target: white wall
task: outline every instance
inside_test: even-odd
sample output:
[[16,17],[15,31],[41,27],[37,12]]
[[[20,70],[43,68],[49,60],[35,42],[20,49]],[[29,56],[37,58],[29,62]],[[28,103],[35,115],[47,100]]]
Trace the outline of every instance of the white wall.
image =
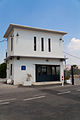
[[13,41],[13,50],[11,52],[11,36],[15,35],[14,34],[14,30],[12,30],[9,35],[7,39],[7,57],[13,55],[14,53],[14,38]]
[[[39,64],[54,65],[60,65],[60,80],[62,80],[63,72],[63,63],[61,62],[57,59],[49,59],[49,62],[46,61],[46,59],[42,59],[34,58],[35,57],[46,57],[57,58],[61,58],[65,57],[63,55],[63,48],[62,41],[58,40],[63,37],[62,36],[61,34],[55,34],[46,32],[32,31],[33,30],[20,29],[14,28],[14,30],[12,30],[8,37],[8,41],[7,46],[8,56],[14,55],[15,56],[33,56],[33,58],[20,58],[20,60],[15,59],[11,60],[8,61],[8,67],[9,69],[7,71],[7,78],[12,78],[10,79],[14,80],[14,84],[24,84],[24,80],[25,82],[26,80],[27,73],[30,73],[32,76],[32,82],[35,82],[36,78],[35,80],[35,64]],[[37,40],[37,49],[38,50],[34,51],[34,36],[36,36]],[[48,38],[52,39],[51,40],[51,52],[48,52]],[[44,51],[41,51],[41,40],[42,36],[44,39]],[[9,36],[14,35],[13,46],[13,50],[11,53],[11,37]],[[10,64],[13,64],[13,74],[11,77],[10,74]],[[22,71],[21,68],[22,65],[26,65],[27,66],[27,70],[26,71]],[[19,36],[17,38],[17,34],[18,32]]]
[[[63,50],[62,41],[58,40],[63,37],[61,36],[63,35],[57,34],[56,34],[45,32],[34,31],[23,29],[16,29],[18,28],[14,29],[14,55],[19,56],[30,56],[45,57],[53,57],[54,59],[54,57],[58,58],[56,57],[60,58],[63,57]],[[37,38],[37,49],[38,50],[34,51],[34,36],[38,37]],[[44,39],[44,44],[45,48],[44,46],[44,51],[41,51],[41,37],[45,38]],[[51,38],[51,52],[48,52],[48,38]],[[17,37],[16,35],[18,32],[19,36]]]
[[[13,77],[14,81],[15,86],[17,84],[24,84],[25,80],[26,82],[27,77],[27,73],[32,75],[32,82],[36,82],[36,77],[35,73],[36,75],[35,68],[35,64],[39,64],[52,65],[60,65],[60,71],[61,69],[60,76],[61,74],[60,80],[61,82],[63,73],[63,68],[62,67],[63,63],[58,60],[50,59],[49,60],[47,63],[46,59],[39,59],[35,58],[37,59],[33,58],[20,58],[20,60],[17,60],[15,57],[14,64],[14,79]],[[21,70],[21,66],[24,65],[26,66],[26,70],[24,71]]]
[[[7,61],[7,79],[15,80],[14,79],[14,69],[15,71],[14,66],[14,59]],[[12,63],[12,75],[10,75],[11,65]]]

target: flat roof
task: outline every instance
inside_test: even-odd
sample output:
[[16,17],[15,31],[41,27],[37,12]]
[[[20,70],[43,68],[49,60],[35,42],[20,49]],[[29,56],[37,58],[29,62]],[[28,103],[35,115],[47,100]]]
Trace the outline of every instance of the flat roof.
[[30,30],[31,30],[35,31],[33,30],[38,31],[46,32],[53,33],[60,34],[64,35],[68,33],[67,32],[59,31],[58,31],[47,29],[38,28],[26,26],[22,25],[14,24],[10,24],[7,30],[4,35],[4,38],[8,38],[7,37],[12,29],[15,28],[25,29]]

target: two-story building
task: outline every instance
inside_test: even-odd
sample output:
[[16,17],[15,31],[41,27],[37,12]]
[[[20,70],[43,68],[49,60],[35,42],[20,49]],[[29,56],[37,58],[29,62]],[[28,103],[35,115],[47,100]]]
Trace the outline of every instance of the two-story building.
[[44,82],[64,82],[64,70],[63,63],[64,59],[63,50],[63,41],[62,39],[63,35],[68,34],[65,32],[55,31],[51,30],[36,28],[19,25],[14,24],[10,24],[4,36],[4,38],[7,38],[7,56],[6,60],[7,62],[7,79],[10,79],[14,81],[14,85],[21,84],[28,84],[28,83],[30,80],[32,84]]

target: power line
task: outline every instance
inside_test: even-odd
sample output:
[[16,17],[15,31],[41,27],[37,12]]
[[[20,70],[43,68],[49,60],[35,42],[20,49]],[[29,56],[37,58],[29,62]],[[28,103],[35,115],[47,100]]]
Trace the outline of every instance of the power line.
[[80,59],[80,57],[78,57],[69,53],[65,52],[64,53],[70,56],[74,57],[78,59]]

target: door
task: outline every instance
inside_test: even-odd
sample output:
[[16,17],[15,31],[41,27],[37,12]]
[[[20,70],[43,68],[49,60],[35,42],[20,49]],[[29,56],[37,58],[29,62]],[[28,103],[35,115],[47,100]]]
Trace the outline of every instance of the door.
[[48,82],[53,81],[60,81],[60,66],[44,65],[36,65],[36,82],[47,82],[50,81]]
[[36,81],[38,82],[42,82],[46,80],[46,74],[47,70],[46,72],[46,66],[42,65],[44,66],[38,65],[36,67],[36,79],[37,77]]

